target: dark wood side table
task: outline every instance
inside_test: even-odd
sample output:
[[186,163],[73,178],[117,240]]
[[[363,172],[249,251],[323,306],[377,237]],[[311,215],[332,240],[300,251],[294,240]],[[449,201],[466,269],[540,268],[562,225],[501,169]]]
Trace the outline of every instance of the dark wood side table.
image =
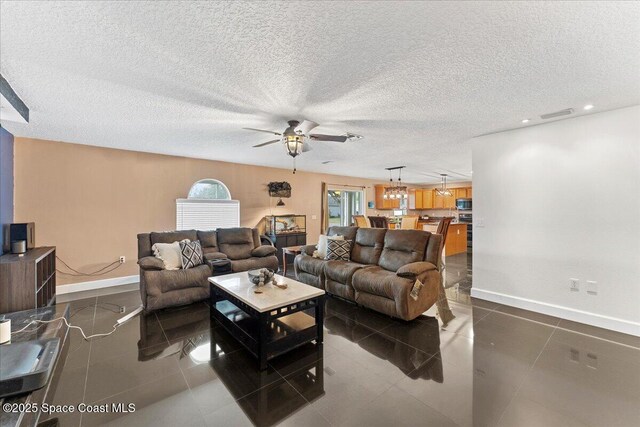
[[289,255],[294,255],[294,257],[297,255],[302,253],[302,250],[303,246],[292,246],[288,247],[283,247],[282,250],[283,273],[283,276],[286,276],[287,268],[287,260],[286,256]]

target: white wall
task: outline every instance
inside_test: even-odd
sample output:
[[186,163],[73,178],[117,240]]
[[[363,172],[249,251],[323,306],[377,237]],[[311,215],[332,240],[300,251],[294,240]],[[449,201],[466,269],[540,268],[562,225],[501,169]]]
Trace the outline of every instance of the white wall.
[[[473,296],[640,336],[640,105],[476,138],[473,142],[473,179],[474,201]],[[598,296],[588,295],[585,288],[587,279],[598,281]],[[569,278],[580,278],[580,292],[569,292]]]

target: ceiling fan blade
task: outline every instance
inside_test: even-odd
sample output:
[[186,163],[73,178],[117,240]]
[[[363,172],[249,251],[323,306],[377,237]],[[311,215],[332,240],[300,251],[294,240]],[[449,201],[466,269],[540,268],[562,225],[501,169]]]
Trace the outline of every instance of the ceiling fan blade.
[[330,135],[316,134],[312,134],[308,136],[314,140],[321,141],[344,142],[348,139],[348,137],[343,135]]
[[243,128],[241,129],[255,131],[261,132],[268,133],[275,135],[281,135],[281,133],[279,133],[272,131],[260,129],[252,128]]
[[276,139],[274,140],[268,141],[260,144],[254,145],[253,148],[263,147],[264,146],[279,142],[280,141],[281,141],[280,139]]
[[296,127],[295,131],[301,133],[305,135],[308,135],[311,130],[318,126],[318,123],[312,122],[314,121],[304,120],[303,122]]
[[309,142],[305,142],[303,145],[302,150],[303,153],[307,152],[312,150],[312,147]]

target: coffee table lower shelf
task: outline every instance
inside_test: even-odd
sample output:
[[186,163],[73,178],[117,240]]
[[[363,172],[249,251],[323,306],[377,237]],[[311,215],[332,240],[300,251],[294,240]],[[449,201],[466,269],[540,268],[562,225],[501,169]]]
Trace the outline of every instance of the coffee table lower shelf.
[[322,343],[323,331],[323,303],[324,295],[282,306],[267,312],[259,312],[227,292],[211,283],[210,290],[210,298],[211,316],[215,319],[236,339],[251,353],[258,359],[260,371],[266,369],[268,360],[278,356],[307,343],[314,341],[318,344]]

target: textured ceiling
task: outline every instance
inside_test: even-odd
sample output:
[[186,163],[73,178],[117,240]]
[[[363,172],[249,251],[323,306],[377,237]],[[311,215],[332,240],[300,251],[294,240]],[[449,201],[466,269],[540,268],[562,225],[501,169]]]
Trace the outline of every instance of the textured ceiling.
[[312,151],[299,156],[297,169],[387,179],[385,166],[408,165],[404,179],[411,182],[434,183],[438,173],[449,171],[455,179],[469,178],[471,163],[470,137],[520,126],[521,119],[574,106],[580,115],[583,104],[595,103],[594,112],[640,103],[640,3],[518,2],[275,2],[4,2],[0,2],[0,71],[31,109],[31,124],[1,123],[16,135],[109,147],[289,168],[292,162],[280,144],[252,150],[251,145],[272,139],[269,135],[242,130],[243,126],[284,131],[287,119],[308,119],[320,123],[317,133],[355,132],[366,138],[350,143],[315,142]]

